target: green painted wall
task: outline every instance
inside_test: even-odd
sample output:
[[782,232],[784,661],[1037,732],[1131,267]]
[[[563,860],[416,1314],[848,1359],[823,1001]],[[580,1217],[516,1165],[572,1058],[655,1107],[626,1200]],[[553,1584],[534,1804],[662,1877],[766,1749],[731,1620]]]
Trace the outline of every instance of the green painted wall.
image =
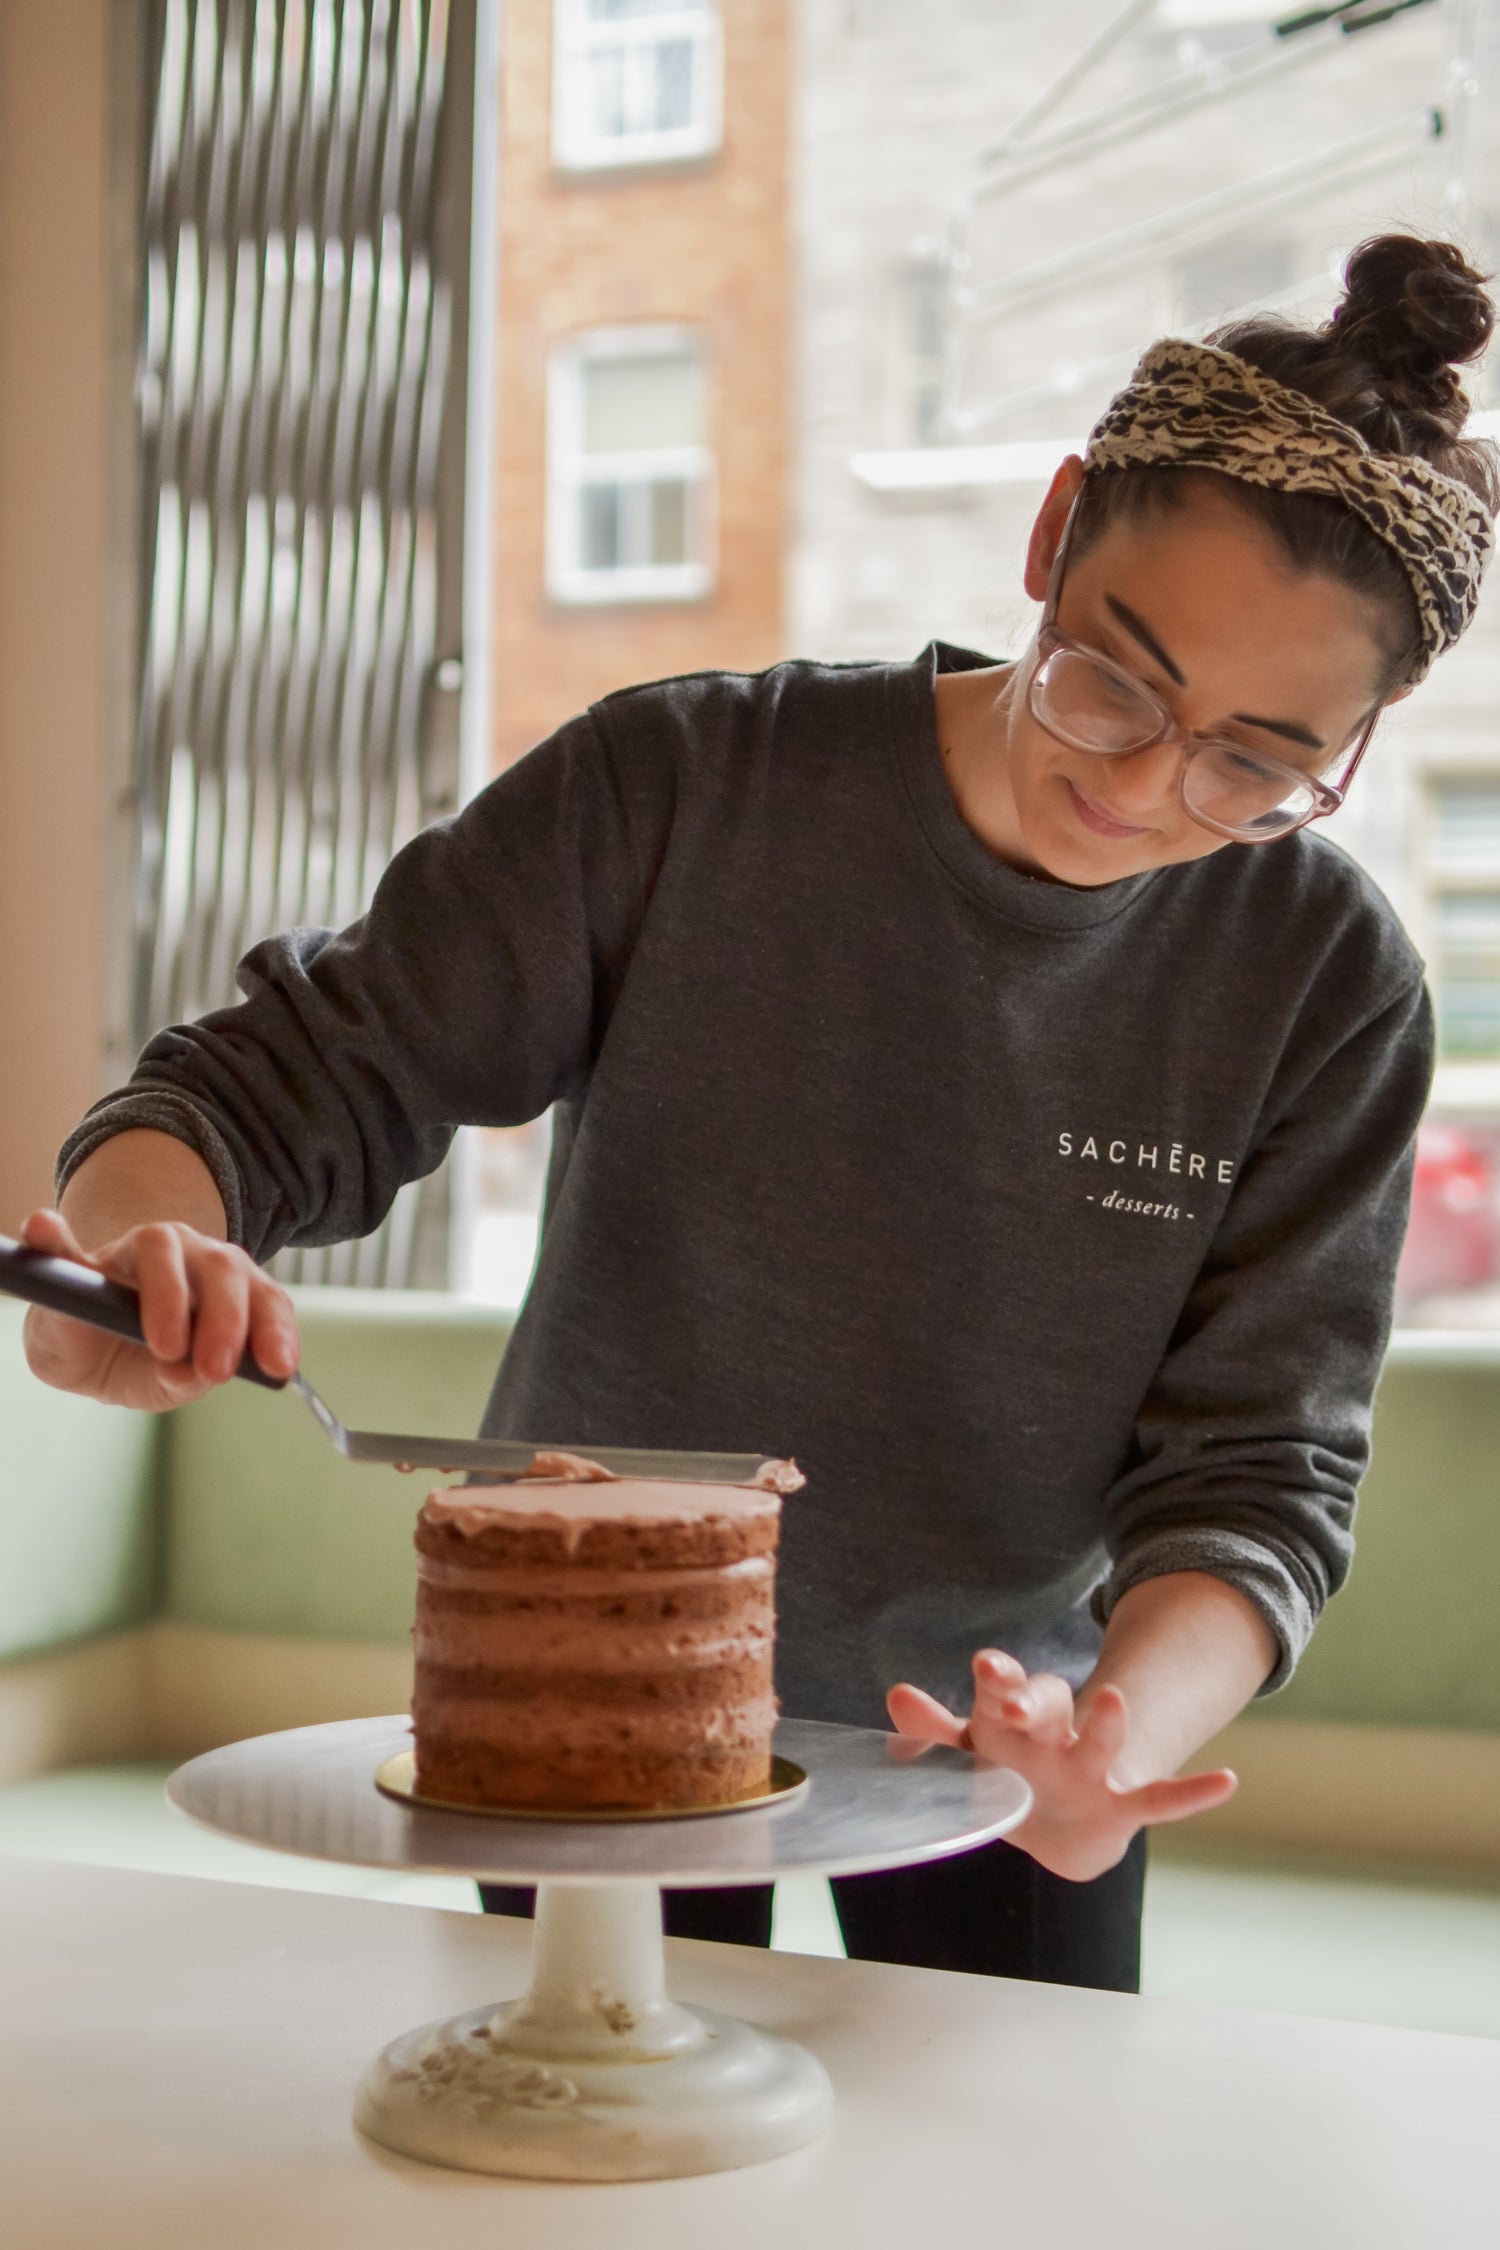
[[[413,1607],[412,1523],[429,1479],[345,1464],[296,1398],[236,1383],[161,1423],[61,1397],[33,1381],[19,1350],[20,1308],[0,1299],[0,1408],[10,1437],[0,1474],[0,1659],[132,1622],[159,1606],[171,1617],[220,1629],[333,1639],[404,1640]],[[1260,1707],[1257,1716],[1500,1730],[1500,1349],[1434,1338],[1398,1342],[1378,1399],[1374,1463],[1361,1500],[1358,1553],[1350,1587],[1329,1609],[1292,1686]],[[474,1431],[511,1326],[506,1316],[445,1299],[315,1290],[299,1295],[307,1374],[346,1422],[436,1434]],[[159,1448],[159,1501],[151,1501]]]
[[[300,1399],[235,1382],[171,1417],[166,1454],[166,1615],[224,1629],[340,1639],[402,1639],[410,1630],[414,1600],[413,1523],[426,1489],[441,1478],[352,1465],[338,1455]],[[448,1299],[327,1290],[298,1293],[304,1372],[335,1413],[349,1425],[440,1435],[474,1435],[510,1329],[509,1317]]]
[[[1500,1637],[1493,1622],[1500,1599],[1500,1355],[1485,1351],[1458,1365],[1397,1356],[1385,1372],[1378,1404],[1374,1462],[1361,1499],[1357,1561],[1350,1586],[1328,1610],[1294,1682],[1256,1716],[1500,1729]],[[337,1458],[300,1404],[237,1384],[175,1417],[170,1437],[169,1615],[219,1627],[343,1638],[404,1638],[412,1613],[411,1524],[427,1479],[352,1467]],[[302,1300],[307,1372],[345,1421],[459,1434],[474,1430],[509,1329],[505,1318],[435,1299],[425,1303],[330,1293]]]
[[1360,1498],[1355,1564],[1348,1587],[1327,1609],[1299,1671],[1285,1691],[1258,1707],[1257,1716],[1500,1730],[1500,1355],[1455,1366],[1402,1357],[1386,1367],[1378,1399],[1372,1464]]
[[159,1523],[154,1494],[162,1425],[155,1417],[125,1413],[49,1390],[30,1374],[20,1340],[25,1307],[0,1297],[0,1425],[7,1437],[0,1455],[0,1659],[13,1658],[138,1622],[157,1608],[161,1576]]

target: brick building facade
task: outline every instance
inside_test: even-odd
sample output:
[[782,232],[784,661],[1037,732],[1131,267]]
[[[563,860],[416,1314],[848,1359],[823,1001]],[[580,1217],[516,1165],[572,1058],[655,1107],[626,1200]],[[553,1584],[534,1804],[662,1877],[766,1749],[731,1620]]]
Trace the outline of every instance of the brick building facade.
[[[496,445],[495,756],[504,766],[589,700],[628,682],[709,666],[760,667],[783,653],[783,569],[789,541],[788,478],[793,251],[788,232],[789,0],[663,0],[655,46],[643,54],[639,29],[659,19],[580,0],[510,0],[506,10],[499,199],[501,231]],[[658,441],[657,482],[628,475],[592,477],[582,501],[568,479],[566,423],[582,384],[582,415]],[[560,73],[586,71],[582,138]],[[567,554],[570,508],[580,509],[582,553]],[[620,21],[638,28],[631,56],[612,44]],[[681,555],[685,504],[694,553]]]

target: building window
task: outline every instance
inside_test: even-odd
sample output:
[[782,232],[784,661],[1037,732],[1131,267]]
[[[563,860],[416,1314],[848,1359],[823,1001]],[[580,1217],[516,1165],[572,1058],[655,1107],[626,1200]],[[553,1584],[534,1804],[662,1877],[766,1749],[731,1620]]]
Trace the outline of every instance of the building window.
[[1438,783],[1434,796],[1433,858],[1439,874],[1500,874],[1500,778],[1479,777]]
[[896,444],[926,446],[938,443],[942,436],[945,358],[950,272],[943,244],[923,241],[914,245],[897,272],[898,294],[896,369],[899,397],[894,418]]
[[714,478],[707,438],[706,381],[701,342],[690,330],[652,328],[598,331],[575,339],[554,354],[549,391],[549,474],[548,585],[553,597],[569,603],[697,600],[711,590]]
[[722,39],[717,0],[555,0],[554,87],[554,155],[569,170],[695,159],[718,149],[722,135]]
[[1500,777],[1476,776],[1434,785],[1431,826],[1433,969],[1438,1014],[1440,1055],[1446,1062],[1500,1062]]
[[1486,890],[1439,892],[1436,901],[1436,974],[1440,1052],[1445,1060],[1500,1062],[1500,888]]

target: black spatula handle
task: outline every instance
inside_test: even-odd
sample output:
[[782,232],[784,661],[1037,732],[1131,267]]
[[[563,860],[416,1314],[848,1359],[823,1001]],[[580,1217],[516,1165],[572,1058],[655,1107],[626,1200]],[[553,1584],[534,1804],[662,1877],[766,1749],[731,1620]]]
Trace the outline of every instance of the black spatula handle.
[[[127,1340],[144,1344],[137,1291],[77,1262],[35,1251],[0,1235],[0,1292],[79,1320]],[[235,1374],[272,1390],[284,1388],[284,1381],[263,1371],[247,1349]]]

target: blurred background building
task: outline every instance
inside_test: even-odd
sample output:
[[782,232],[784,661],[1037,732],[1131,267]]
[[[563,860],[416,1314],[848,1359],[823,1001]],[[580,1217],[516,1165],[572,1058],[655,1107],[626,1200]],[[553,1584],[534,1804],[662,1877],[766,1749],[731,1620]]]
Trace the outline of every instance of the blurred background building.
[[[95,995],[55,1092],[26,1097],[12,1169],[40,1194],[45,1148],[156,1026],[232,998],[234,959],[269,928],[358,914],[391,851],[595,697],[630,682],[701,667],[907,658],[935,634],[1006,657],[1031,630],[1019,559],[1045,485],[1150,339],[1263,309],[1325,317],[1350,247],[1392,225],[1456,236],[1486,266],[1500,259],[1500,10],[1479,0],[1359,0],[1293,9],[1256,0],[508,0],[503,10],[429,0],[111,0],[108,72],[100,80],[110,283],[86,354],[108,442],[90,491],[111,563],[95,589],[108,630],[97,765],[52,788],[99,802],[85,985]],[[1409,1321],[1500,1322],[1500,572],[1466,642],[1395,712],[1334,831],[1388,889],[1431,966],[1443,1047],[1401,1291]],[[514,1305],[530,1272],[547,1141],[547,1124],[462,1137],[454,1164],[403,1198],[371,1242],[282,1260],[289,1279],[454,1286]],[[13,698],[65,660],[60,612],[17,625]],[[16,358],[63,318],[39,268]],[[11,782],[17,835],[35,828],[44,784]],[[1500,429],[1500,388],[1478,371],[1475,427]]]

